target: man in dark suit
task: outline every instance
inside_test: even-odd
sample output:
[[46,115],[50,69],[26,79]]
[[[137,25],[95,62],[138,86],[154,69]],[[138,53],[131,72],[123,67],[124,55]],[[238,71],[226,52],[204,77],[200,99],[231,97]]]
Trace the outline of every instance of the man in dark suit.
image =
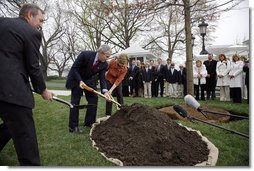
[[182,96],[183,97],[187,95],[187,81],[186,70],[186,66],[185,68],[182,64],[179,66],[180,70],[178,72],[179,80],[178,84],[180,88],[179,88],[181,92],[179,93],[181,97]]
[[215,60],[213,60],[213,56],[212,54],[208,54],[208,60],[204,61],[204,64],[206,67],[207,72],[206,83],[207,101],[208,100],[210,99],[210,96],[213,101],[216,98],[215,91],[216,86],[217,82],[217,78],[216,69],[217,61]]
[[39,58],[40,54],[39,50],[41,41],[41,35],[38,29],[41,29],[44,19],[44,13],[38,6],[31,4],[25,4],[21,9],[18,18],[0,18],[0,117],[3,122],[0,126],[0,152],[12,137],[20,165],[40,165],[40,160],[36,132],[34,123],[32,109],[34,106],[34,100],[32,91],[30,85],[29,78],[30,78],[34,91],[40,94],[46,100],[52,100],[53,94],[47,91],[39,65]]
[[150,68],[149,69],[149,64],[148,61],[145,65],[145,68],[142,68],[141,71],[141,76],[144,87],[144,96],[145,98],[149,98],[153,97],[151,95],[152,91],[151,90],[152,76],[152,72]]
[[[105,100],[110,100],[110,95],[107,89],[107,85],[105,79],[105,73],[108,66],[106,60],[110,57],[111,53],[111,48],[107,45],[101,45],[97,51],[98,52],[92,51],[84,51],[80,53],[75,61],[72,66],[67,78],[66,87],[67,89],[71,89],[71,104],[79,105],[81,97],[85,92],[85,96],[89,104],[93,104],[97,105],[98,101],[97,95],[82,88],[82,84],[86,83],[85,84],[92,88],[96,90],[97,88],[97,74],[99,74],[100,85],[102,93],[104,93],[107,99]],[[79,120],[79,109],[75,108],[70,109],[69,122],[69,132],[76,133],[81,133],[82,131],[78,128]],[[84,126],[90,127],[95,122],[96,118],[97,106],[93,107],[89,107],[87,110],[84,122]]]
[[151,69],[152,75],[151,91],[151,96],[153,97],[157,97],[155,96],[156,94],[156,83],[155,79],[156,81],[158,76],[157,73],[156,67],[154,61],[155,60],[150,60],[150,67],[149,68]]
[[160,58],[157,59],[158,65],[156,69],[157,75],[157,79],[155,80],[156,84],[156,92],[155,97],[158,97],[159,93],[159,87],[160,89],[160,96],[163,97],[164,91],[164,87],[165,67],[162,63],[162,59]]
[[177,90],[178,76],[178,72],[175,68],[175,64],[173,63],[172,62],[169,68],[165,68],[165,77],[166,81],[168,84],[168,90],[167,90],[169,93],[169,97],[176,98],[177,96]]
[[133,98],[134,97],[138,96],[138,81],[139,71],[139,67],[137,67],[136,61],[134,58],[132,61],[132,65],[129,67],[128,71],[129,75],[130,87],[130,94]]
[[124,97],[129,97],[129,87],[130,83],[129,82],[129,69],[127,66],[127,72],[122,82],[122,92]]

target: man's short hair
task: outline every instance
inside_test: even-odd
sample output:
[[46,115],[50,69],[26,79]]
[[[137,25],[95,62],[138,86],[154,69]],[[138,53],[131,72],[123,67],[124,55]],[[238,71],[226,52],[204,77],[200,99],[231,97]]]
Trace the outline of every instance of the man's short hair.
[[111,49],[108,45],[104,44],[100,46],[97,50],[97,52],[107,53],[107,52],[111,51]]
[[211,53],[209,53],[207,54],[213,57],[213,54]]
[[31,12],[32,15],[35,16],[38,14],[38,10],[39,12],[40,10],[43,15],[45,13],[41,8],[34,4],[32,4],[26,3],[28,4],[24,4],[21,8],[19,14],[20,17],[26,17],[29,12]]

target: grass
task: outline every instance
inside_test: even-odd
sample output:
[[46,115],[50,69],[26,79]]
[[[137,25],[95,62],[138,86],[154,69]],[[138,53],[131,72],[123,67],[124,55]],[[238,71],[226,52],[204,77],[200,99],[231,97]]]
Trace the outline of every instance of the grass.
[[[69,109],[62,104],[55,102],[49,102],[42,100],[40,96],[35,95],[36,107],[33,112],[35,121],[42,165],[49,166],[113,166],[115,165],[107,161],[92,147],[89,135],[90,129],[84,129],[84,134],[70,134],[68,131],[68,119]],[[200,123],[194,123],[187,121],[177,121],[187,126],[200,131],[205,136],[219,149],[219,158],[216,166],[249,166],[249,140],[245,138],[235,135],[223,130]],[[158,108],[175,104],[184,104],[184,99],[155,98],[147,99],[138,97],[134,98],[128,97],[124,98],[125,104],[130,105],[134,103],[141,103]],[[248,116],[249,106],[245,101],[243,104],[223,103],[216,100],[214,101],[207,101],[201,102],[201,106],[206,105],[224,108]],[[1,153],[0,158],[0,165],[10,165],[8,166],[18,165],[18,163],[12,141],[11,140]],[[249,133],[249,120],[239,120],[221,124],[221,126],[241,132],[245,134]],[[99,103],[98,107],[97,118],[104,116],[105,112],[105,101],[101,98],[99,98]],[[84,119],[84,110],[80,110],[80,125],[81,127]],[[69,101],[71,97],[60,97]],[[82,100],[82,104],[86,104],[86,100]]]
[[65,84],[66,83],[66,79],[51,79],[53,80],[49,80],[46,82],[57,83],[61,83]]
[[60,87],[52,86],[47,86],[48,90],[66,90],[64,91],[68,90],[64,87]]

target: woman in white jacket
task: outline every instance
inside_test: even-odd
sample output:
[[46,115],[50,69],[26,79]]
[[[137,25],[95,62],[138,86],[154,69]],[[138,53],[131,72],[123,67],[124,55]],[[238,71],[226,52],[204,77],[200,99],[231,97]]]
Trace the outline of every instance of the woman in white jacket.
[[205,90],[206,81],[207,71],[205,65],[202,64],[202,61],[198,60],[196,61],[196,65],[194,65],[193,70],[193,78],[194,88],[194,92],[196,96],[196,100],[199,100],[199,86],[201,89],[201,100],[205,100],[204,92]]
[[219,61],[217,63],[216,68],[216,72],[218,77],[217,82],[217,86],[220,87],[220,101],[230,101],[229,84],[230,80],[229,76],[230,66],[230,61],[228,60],[224,54],[220,54],[219,57]]
[[241,61],[239,56],[235,54],[236,55],[233,55],[229,74],[230,80],[230,94],[232,99],[234,103],[241,103],[242,101],[242,95],[241,91],[242,85],[243,69],[244,63]]

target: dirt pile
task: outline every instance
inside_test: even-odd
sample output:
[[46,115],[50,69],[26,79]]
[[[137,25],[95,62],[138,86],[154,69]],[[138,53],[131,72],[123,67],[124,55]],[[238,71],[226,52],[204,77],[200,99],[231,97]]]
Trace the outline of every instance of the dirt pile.
[[[230,117],[229,116],[221,115],[212,114],[205,112],[204,112],[207,117],[206,117],[196,110],[191,107],[187,105],[181,105],[188,113],[189,116],[206,121],[208,121],[212,123],[228,122],[230,121]],[[182,117],[174,111],[173,106],[168,106],[170,107],[166,107],[159,109],[160,111],[164,112],[169,115],[170,118],[174,120],[187,120],[187,119]],[[211,108],[205,107],[203,108],[201,108],[205,111],[220,112],[218,113],[230,114],[229,112],[223,109],[210,107]]]
[[185,127],[180,126],[167,115],[157,109],[147,106],[139,104],[134,104],[132,105],[123,107],[107,120],[96,126],[96,127],[92,133],[92,138],[101,152],[105,153],[106,156],[119,159],[123,162],[124,166],[191,166],[204,161],[208,159],[209,150],[207,148],[207,144],[201,140],[201,137],[196,132],[188,131]]

